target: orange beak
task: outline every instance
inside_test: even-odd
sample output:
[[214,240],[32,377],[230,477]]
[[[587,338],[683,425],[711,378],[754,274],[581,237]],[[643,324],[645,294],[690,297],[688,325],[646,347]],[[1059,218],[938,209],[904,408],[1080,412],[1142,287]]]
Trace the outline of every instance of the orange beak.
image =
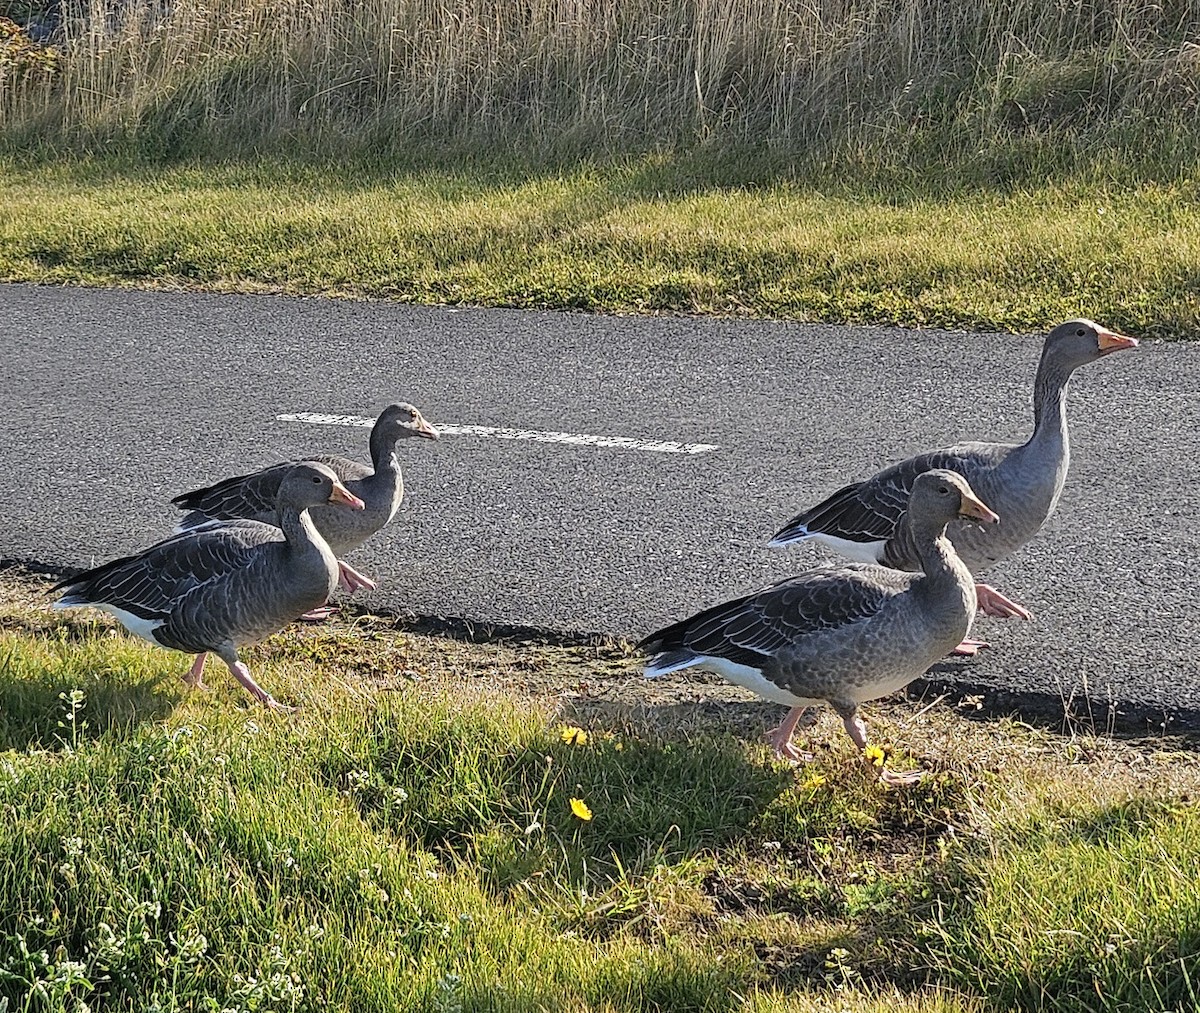
[[416,431],[418,435],[424,438],[436,440],[439,438],[438,431],[422,416],[418,415],[415,425]]
[[365,508],[365,503],[359,498],[350,492],[340,482],[335,482],[329,498],[329,503],[338,503],[343,504],[352,509],[361,510]]
[[964,493],[959,513],[959,517],[968,517],[988,524],[999,522],[999,516],[977,498]]
[[1138,345],[1138,340],[1101,328],[1097,328],[1098,346],[1101,354],[1109,354],[1116,351],[1133,348]]

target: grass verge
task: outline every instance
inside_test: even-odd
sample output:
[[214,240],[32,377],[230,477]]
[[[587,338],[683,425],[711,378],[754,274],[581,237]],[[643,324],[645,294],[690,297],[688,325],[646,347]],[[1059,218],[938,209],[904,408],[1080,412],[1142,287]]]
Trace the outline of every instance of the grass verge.
[[991,190],[963,184],[915,187],[896,177],[864,183],[799,181],[720,182],[721,173],[665,158],[648,158],[622,164],[580,165],[540,174],[484,167],[387,173],[273,164],[117,170],[94,163],[0,166],[0,280],[46,283],[121,284],[379,297],[408,301],[635,312],[705,313],[1014,330],[1043,328],[1074,316],[1089,316],[1142,337],[1195,337],[1200,320],[1200,203],[1195,176],[1160,183],[1048,182]]
[[877,735],[906,743],[932,771],[915,790],[882,789],[827,719],[812,732],[819,759],[799,772],[771,763],[757,737],[775,711],[714,683],[692,681],[647,688],[623,645],[478,644],[414,635],[374,617],[287,630],[251,653],[250,664],[273,691],[302,706],[294,716],[265,714],[216,670],[208,694],[181,691],[182,657],[132,641],[102,618],[48,612],[36,598],[45,584],[6,577],[0,598],[0,1003],[11,1010],[426,1010],[917,1011],[1186,1009],[1194,1006],[1200,939],[1200,771],[1187,743],[1053,737],[1013,722],[981,724],[939,707],[915,716],[911,704],[879,705],[870,716]]

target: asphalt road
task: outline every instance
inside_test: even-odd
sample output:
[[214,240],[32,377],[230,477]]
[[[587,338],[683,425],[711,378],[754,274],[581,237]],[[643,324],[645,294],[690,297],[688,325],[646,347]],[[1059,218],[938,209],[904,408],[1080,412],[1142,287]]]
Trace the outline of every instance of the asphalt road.
[[[411,400],[435,423],[718,445],[694,454],[466,434],[400,444],[408,495],[394,524],[349,558],[381,584],[363,603],[417,615],[561,631],[636,636],[715,601],[803,569],[822,557],[816,548],[774,552],[763,545],[782,521],[843,483],[913,452],[966,438],[1023,439],[1032,426],[1031,387],[1041,337],[720,320],[614,317],[251,296],[0,286],[0,396],[8,432],[0,447],[0,556],[52,570],[90,565],[139,548],[170,530],[177,516],[167,500],[180,491],[281,459],[326,451],[365,458],[367,429],[279,421],[280,414],[311,412],[370,417],[391,400]],[[1032,544],[990,574],[993,584],[1034,611],[1034,622],[983,620],[976,627],[994,646],[976,659],[946,666],[940,675],[961,687],[1093,707],[1097,722],[1200,725],[1196,568],[1200,553],[1200,497],[1196,490],[1200,421],[1200,345],[1146,343],[1079,370],[1070,389],[1073,463],[1061,507]]]

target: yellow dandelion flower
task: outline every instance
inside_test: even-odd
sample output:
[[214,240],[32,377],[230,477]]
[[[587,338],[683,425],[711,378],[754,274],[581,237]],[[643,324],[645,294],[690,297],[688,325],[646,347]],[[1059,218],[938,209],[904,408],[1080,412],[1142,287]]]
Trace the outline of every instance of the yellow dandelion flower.
[[804,788],[813,789],[819,787],[827,782],[827,777],[819,773],[813,772],[806,780],[803,785]]
[[593,817],[592,811],[586,803],[581,799],[572,797],[570,800],[570,806],[573,814],[578,818],[584,821],[590,821]]
[[613,742],[613,747],[615,751],[623,751],[625,745],[619,739]]
[[878,767],[883,767],[886,759],[886,754],[884,749],[880,746],[873,744],[867,746],[864,752],[864,756],[869,762]]
[[561,731],[561,738],[564,743],[582,746],[586,744],[588,739],[588,733],[584,730],[576,726],[564,726]]

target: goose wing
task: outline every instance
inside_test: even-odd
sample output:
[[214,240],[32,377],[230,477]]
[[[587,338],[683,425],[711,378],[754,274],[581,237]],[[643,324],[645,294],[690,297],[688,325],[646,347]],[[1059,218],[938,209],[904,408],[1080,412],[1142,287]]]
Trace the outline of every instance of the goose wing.
[[[202,488],[172,498],[172,504],[183,510],[190,511],[179,523],[177,530],[182,531],[198,527],[214,520],[249,519],[271,524],[275,523],[277,498],[281,482],[290,469],[302,461],[290,461],[276,464],[252,473],[232,477]],[[371,468],[345,458],[329,455],[320,455],[305,459],[323,464],[330,468],[343,484],[365,478],[373,473]]]
[[898,463],[863,481],[846,485],[815,506],[792,518],[775,535],[769,544],[778,547],[820,535],[841,541],[861,544],[885,541],[896,534],[906,513],[913,484],[918,475],[932,469],[947,469],[961,474],[973,483],[980,473],[995,466],[1014,448],[1010,444],[964,443],[952,447],[915,456]]
[[701,656],[723,658],[736,664],[759,668],[775,655],[802,638],[867,620],[878,613],[888,599],[908,589],[914,576],[869,564],[826,565],[769,586],[742,597],[713,607],[648,636],[638,646],[653,657],[647,674],[656,674],[683,666]]
[[138,553],[119,558],[61,581],[52,589],[65,591],[58,605],[111,605],[145,620],[166,621],[181,601],[251,562],[262,545],[283,539],[282,532],[273,526],[253,521],[233,521],[182,532],[157,543]]

